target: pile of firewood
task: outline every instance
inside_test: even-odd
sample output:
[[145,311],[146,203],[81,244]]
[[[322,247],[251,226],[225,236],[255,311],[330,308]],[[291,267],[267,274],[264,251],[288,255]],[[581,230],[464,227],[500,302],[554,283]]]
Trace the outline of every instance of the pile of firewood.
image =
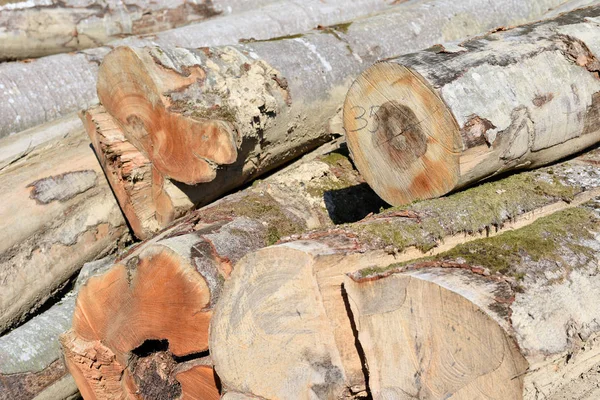
[[596,399],[600,397],[600,147],[600,2],[589,0],[302,0],[209,0],[162,2],[0,1],[0,232],[0,400],[25,399],[326,399]]

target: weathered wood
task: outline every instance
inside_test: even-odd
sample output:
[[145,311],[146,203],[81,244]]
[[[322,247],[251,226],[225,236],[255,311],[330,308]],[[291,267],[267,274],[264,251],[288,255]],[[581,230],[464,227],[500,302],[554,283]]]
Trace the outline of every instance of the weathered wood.
[[[342,22],[390,7],[391,0],[364,0],[349,2],[342,0],[307,0],[300,2],[293,0],[281,0],[262,7],[194,24],[144,37],[133,37],[111,42],[109,46],[84,50],[76,53],[55,55],[24,62],[9,62],[0,64],[0,92],[6,100],[0,103],[0,120],[4,121],[0,129],[0,138],[94,105],[97,101],[95,88],[99,63],[112,48],[124,43],[141,46],[155,42],[163,45],[197,47],[235,43],[242,38],[267,39],[273,37],[293,34],[311,29],[318,25],[328,25]],[[249,6],[251,2],[241,1]]]
[[40,306],[65,284],[74,273],[85,263],[110,252],[125,242],[129,236],[125,222],[81,126],[72,134],[39,147],[0,170],[0,217],[1,230],[0,251],[0,333],[16,324]]
[[[360,397],[379,394],[368,380],[372,365],[364,360],[363,346],[378,346],[355,334],[362,327],[353,321],[349,309],[351,305],[342,285],[347,274],[362,270],[360,276],[369,276],[426,256],[436,257],[432,263],[423,263],[420,272],[429,267],[436,271],[442,266],[459,269],[476,281],[484,261],[489,280],[516,283],[497,295],[499,301],[519,290],[520,279],[539,279],[540,268],[560,261],[562,246],[582,245],[581,261],[586,263],[577,279],[589,272],[593,277],[585,284],[595,285],[596,274],[594,249],[599,245],[585,230],[595,226],[589,210],[577,207],[600,195],[600,169],[596,163],[600,154],[597,150],[573,161],[489,183],[444,198],[420,202],[404,208],[395,208],[359,222],[324,231],[314,231],[247,255],[235,267],[231,277],[225,284],[211,321],[210,344],[211,356],[225,392],[255,398]],[[578,313],[564,315],[588,326],[597,313],[593,301]],[[581,362],[555,373],[575,372],[597,354],[593,351],[581,356]],[[437,308],[423,308],[422,331],[427,332],[427,315],[434,317]],[[390,354],[403,348],[404,339],[400,339],[394,348],[377,348],[381,354]],[[484,244],[497,239],[496,253],[487,252]],[[527,256],[533,257],[539,267],[530,269],[526,265]],[[550,230],[543,217],[559,223],[554,232]],[[596,298],[595,290],[582,291],[581,298]],[[427,347],[423,343],[420,352],[436,351],[439,346]],[[553,332],[538,331],[541,343]],[[417,374],[404,378],[416,385],[420,378]],[[549,274],[547,280],[560,277],[560,270],[552,267],[557,274]],[[506,337],[501,326],[495,328],[496,336]],[[523,268],[512,269],[514,260],[522,261]],[[535,300],[544,303],[552,296],[542,295]],[[575,255],[560,267],[564,273]],[[453,251],[459,251],[450,262],[444,264]],[[526,315],[527,304],[522,304],[520,311]],[[484,357],[488,351],[479,347],[478,352]],[[507,302],[500,311],[515,306]],[[505,242],[506,235],[512,235],[513,241]],[[385,293],[373,293],[375,297],[385,297]],[[462,256],[464,265],[456,267]],[[436,338],[436,343],[443,343],[444,338]],[[519,384],[519,379],[504,384]],[[385,309],[380,307],[374,311],[384,313]],[[505,250],[503,243],[513,243]],[[562,287],[570,285],[567,277]],[[418,344],[427,339],[418,337]],[[433,395],[425,398],[444,398]]]
[[384,200],[394,205],[405,204],[418,199],[436,197],[494,175],[517,169],[538,167],[582,150],[600,140],[599,99],[600,94],[599,63],[596,56],[600,55],[600,29],[594,21],[600,14],[600,6],[595,6],[563,14],[558,18],[491,34],[463,42],[450,48],[438,47],[379,63],[366,70],[354,83],[348,93],[344,106],[344,122],[348,143],[357,166],[367,181]]
[[[319,227],[361,218],[383,205],[362,182],[346,157],[339,153],[323,154],[336,148],[336,144],[329,144],[265,180],[193,213],[158,235],[135,248],[104,275],[90,280],[79,294],[72,329],[62,339],[68,366],[85,398],[125,398],[138,390],[187,392],[184,382],[199,380],[206,383],[205,370],[189,370],[183,380],[179,379],[180,357],[185,357],[185,364],[208,351],[208,326],[214,305],[219,298],[223,283],[228,278],[234,264],[246,253],[276,242],[280,237]],[[143,365],[149,364],[148,357],[155,358],[159,352],[167,364],[174,366],[168,379],[160,382],[148,382],[143,378],[136,379],[135,365],[129,361],[132,354],[142,360]],[[345,203],[339,201],[336,191],[353,193],[352,201]],[[155,348],[142,357],[139,349],[153,339]]]
[[92,0],[81,2],[70,0],[63,1],[53,0],[20,0],[0,3],[0,61],[37,57],[101,46],[124,36],[144,34],[163,31],[224,14],[243,11],[269,3],[274,0],[266,0],[250,2],[239,0],[202,0],[191,2],[180,0],[164,0],[155,2],[133,1],[124,2],[117,0],[102,1]]
[[114,256],[110,256],[94,262],[86,263],[82,268],[72,290],[57,303],[48,309],[17,328],[0,337],[0,400],[49,399],[59,400],[77,398],[78,390],[75,382],[69,374],[64,363],[58,339],[60,335],[71,326],[76,294],[83,283],[92,276],[103,272],[111,266],[114,260]]
[[[233,46],[190,49],[159,47],[142,48],[120,47],[106,56],[100,68],[97,89],[101,103],[123,128],[126,138],[151,161],[154,167],[166,177],[188,184],[211,182],[223,174],[230,185],[239,184],[292,158],[305,148],[314,147],[329,137],[329,121],[336,113],[351,79],[361,70],[366,60],[405,52],[408,48],[432,43],[430,36],[422,35],[423,41],[413,38],[414,29],[407,30],[408,26],[426,20],[436,38],[443,35],[461,37],[481,30],[465,24],[449,28],[445,12],[476,11],[470,3],[460,6],[441,4],[435,15],[425,6],[412,10],[418,19],[413,19],[408,7],[393,13],[358,21],[349,25],[327,28],[300,36]],[[483,24],[493,25],[509,8],[512,21],[522,18],[519,14],[532,8],[515,5],[505,8],[492,7],[489,14],[477,7],[477,20]],[[381,32],[392,40],[382,42]],[[401,40],[408,35],[412,40]]]

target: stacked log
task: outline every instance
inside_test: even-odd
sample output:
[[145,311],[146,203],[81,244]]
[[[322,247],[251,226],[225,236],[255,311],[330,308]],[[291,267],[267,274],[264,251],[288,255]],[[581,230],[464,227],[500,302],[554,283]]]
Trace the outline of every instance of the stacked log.
[[7,100],[0,104],[0,119],[4,122],[0,130],[0,138],[7,136],[94,105],[97,101],[95,86],[100,62],[111,49],[125,43],[138,46],[149,45],[155,41],[164,45],[197,47],[235,43],[242,38],[266,39],[293,34],[311,29],[318,25],[328,25],[346,21],[390,7],[389,0],[362,0],[349,3],[342,0],[308,0],[301,2],[290,0],[280,0],[258,8],[147,36],[114,41],[105,46],[73,53],[50,56],[35,60],[1,63],[0,68],[0,87]]
[[[38,57],[58,53],[62,53],[100,46],[124,36],[159,32],[227,13],[244,11],[250,7],[250,3],[239,0],[201,0],[196,2],[174,1],[162,1],[149,3],[140,1],[131,1],[126,3],[119,1],[92,1],[80,2],[69,0],[65,1],[49,0],[35,0],[33,1],[17,1],[3,2],[0,6],[0,24],[3,28],[0,32],[0,61]],[[251,7],[257,7],[270,1],[264,0],[260,2],[253,1]]]
[[353,83],[344,103],[344,125],[349,146],[358,169],[372,188],[387,202],[394,205],[406,204],[415,200],[436,197],[486,178],[517,169],[537,167],[582,150],[600,140],[600,82],[599,78],[600,28],[592,21],[600,15],[600,7],[595,6],[564,14],[554,19],[495,33],[463,42],[451,48],[438,47],[378,63],[368,69]]
[[[344,25],[330,27],[295,37],[229,46],[192,49],[161,47],[135,48],[121,46],[106,56],[100,68],[97,89],[103,109],[92,109],[86,117],[87,129],[104,168],[113,179],[109,180],[137,236],[147,238],[196,204],[204,204],[330,139],[332,131],[339,130],[334,121],[352,77],[357,75],[366,62],[404,52],[417,46],[433,44],[432,39],[455,38],[474,33],[481,29],[468,25],[457,25],[446,16],[452,13],[477,12],[477,19],[484,26],[493,26],[501,16],[515,22],[526,12],[542,12],[545,3],[520,3],[510,7],[491,7],[484,12],[479,11],[480,2],[456,3],[436,0],[434,13],[429,5],[416,5]],[[127,188],[128,170],[118,171],[133,165],[119,154],[124,151],[128,152],[124,157],[135,161],[137,174],[143,182],[136,180],[135,187]],[[422,35],[413,40],[414,27],[417,23]]]
[[85,262],[91,261],[117,250],[129,241],[129,233],[124,219],[105,179],[101,168],[93,156],[84,132],[80,128],[65,138],[47,143],[32,150],[0,170],[0,210],[3,239],[0,244],[0,281],[2,285],[0,292],[0,333],[18,324],[64,287]]
[[78,398],[78,390],[75,382],[66,369],[57,337],[71,326],[76,295],[80,287],[93,275],[102,273],[111,266],[114,260],[113,255],[100,260],[84,264],[71,291],[64,296],[61,300],[30,320],[0,338],[0,399],[4,400],[45,399],[49,400]]
[[251,253],[237,263],[230,278],[225,284],[211,320],[209,349],[226,398],[430,398],[489,398],[518,399],[557,398],[572,391],[597,393],[595,380],[586,382],[584,378],[594,376],[598,367],[598,302],[598,276],[599,222],[597,209],[600,186],[597,149],[574,160],[533,172],[526,172],[439,199],[420,202],[332,230],[307,233],[295,239]]
[[[228,196],[213,205],[197,211],[157,236],[137,246],[104,275],[90,279],[78,296],[72,328],[62,339],[67,364],[85,398],[127,398],[133,393],[140,392],[147,398],[155,398],[152,393],[182,393],[193,398],[218,398],[211,367],[208,375],[206,365],[197,359],[208,354],[208,327],[213,307],[219,298],[224,281],[228,279],[234,264],[247,253],[278,241],[280,237],[312,229],[366,216],[383,205],[362,183],[346,157],[338,152],[330,152],[336,146],[328,145],[282,171],[236,194]],[[350,192],[353,202],[341,205],[334,191]],[[151,371],[166,370],[160,381],[153,380]]]

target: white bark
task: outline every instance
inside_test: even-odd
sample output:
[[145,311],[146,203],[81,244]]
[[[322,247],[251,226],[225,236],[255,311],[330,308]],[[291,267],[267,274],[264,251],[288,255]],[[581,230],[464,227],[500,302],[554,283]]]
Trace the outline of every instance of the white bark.
[[[363,45],[352,50],[365,61],[360,70],[378,59],[414,51],[431,45],[472,35],[491,29],[499,25],[510,25],[539,18],[549,9],[561,4],[564,0],[536,0],[532,2],[477,0],[454,2],[447,0],[431,0],[425,3],[416,0],[398,6],[391,10],[390,17],[381,16],[376,27],[364,32]],[[90,106],[96,102],[95,81],[99,62],[108,50],[102,48],[71,55],[59,55],[36,60],[25,65],[21,63],[7,63],[0,65],[0,93],[4,93],[9,101],[0,103],[0,117],[5,123],[0,129],[0,137],[21,131],[30,127]],[[366,0],[351,3],[341,0],[330,0],[326,2],[311,0],[300,2],[282,1],[262,8],[161,33],[144,39],[132,38],[112,43],[112,45],[126,44],[140,46],[154,43],[165,46],[196,47],[230,44],[242,39],[252,39],[263,40],[271,37],[289,35],[313,28],[317,25],[330,25],[346,21],[387,8],[389,3],[382,0]]]
[[600,50],[600,30],[595,20],[600,16],[600,5],[573,11],[558,18],[494,33],[467,41],[447,49],[440,47],[403,56],[372,66],[357,79],[348,93],[344,108],[344,120],[349,146],[359,169],[367,181],[382,198],[392,205],[406,204],[418,199],[435,197],[491,176],[512,170],[538,167],[589,147],[600,140],[600,81],[598,77]]
[[0,61],[38,57],[101,46],[125,36],[158,32],[221,15],[244,11],[270,3],[275,0],[200,0],[188,2],[181,0],[163,0],[154,2],[143,0],[69,0],[65,1],[51,0],[28,0],[0,4]]

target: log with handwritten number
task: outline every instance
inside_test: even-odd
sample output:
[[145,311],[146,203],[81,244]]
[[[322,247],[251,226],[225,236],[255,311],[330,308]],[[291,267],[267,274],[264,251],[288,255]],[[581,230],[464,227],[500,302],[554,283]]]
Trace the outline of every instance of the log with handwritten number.
[[600,141],[600,81],[598,77],[600,49],[600,29],[596,23],[600,13],[600,7],[596,6],[571,12],[551,20],[495,33],[447,47],[440,46],[376,64],[362,73],[349,90],[344,107],[344,122],[348,143],[357,166],[367,181],[384,200],[395,205],[409,203],[415,200],[439,196],[497,174],[517,169],[537,167],[581,150]]

